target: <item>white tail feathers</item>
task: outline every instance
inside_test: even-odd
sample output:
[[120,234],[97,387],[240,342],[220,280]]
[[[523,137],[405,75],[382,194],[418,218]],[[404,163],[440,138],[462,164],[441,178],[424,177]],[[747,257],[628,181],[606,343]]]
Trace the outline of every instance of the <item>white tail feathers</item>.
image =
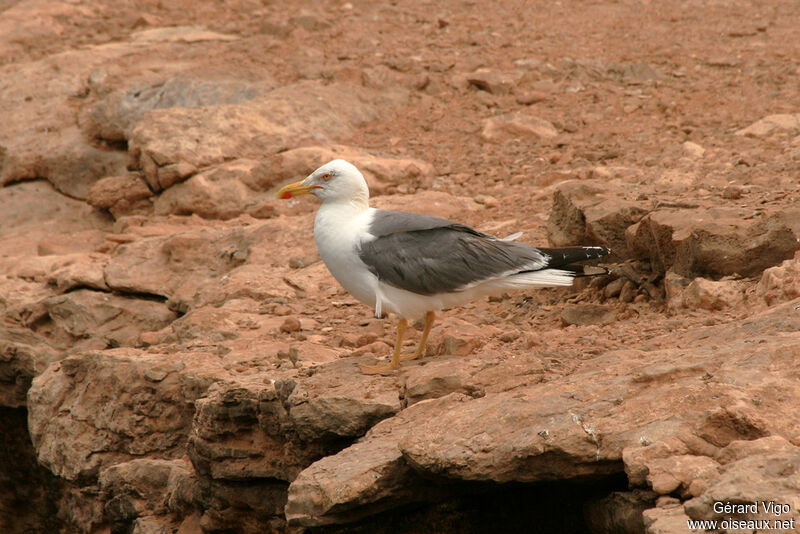
[[545,269],[541,270],[517,274],[509,276],[506,280],[519,287],[540,287],[563,286],[571,286],[575,277],[575,273],[571,271],[559,269]]

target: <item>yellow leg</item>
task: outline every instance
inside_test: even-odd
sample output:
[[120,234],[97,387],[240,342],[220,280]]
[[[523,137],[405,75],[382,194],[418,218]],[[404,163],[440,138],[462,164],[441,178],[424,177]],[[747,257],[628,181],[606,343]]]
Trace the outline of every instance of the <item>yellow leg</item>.
[[373,366],[368,366],[362,365],[361,370],[366,374],[376,374],[387,371],[398,369],[400,366],[400,353],[406,329],[408,324],[406,319],[401,318],[398,322],[397,333],[397,338],[392,357],[390,363]]
[[425,356],[428,336],[435,321],[435,313],[432,311],[427,311],[425,318],[425,323],[420,342],[416,350],[413,354],[399,357],[401,361],[415,360]]

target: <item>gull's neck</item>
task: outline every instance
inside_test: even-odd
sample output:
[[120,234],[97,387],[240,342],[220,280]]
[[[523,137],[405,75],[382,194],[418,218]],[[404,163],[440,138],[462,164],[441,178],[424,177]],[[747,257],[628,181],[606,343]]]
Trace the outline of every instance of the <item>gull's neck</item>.
[[345,199],[326,199],[320,207],[320,210],[331,211],[335,211],[341,213],[346,213],[354,215],[357,215],[369,209],[369,199],[368,194],[362,194],[360,193],[353,197]]

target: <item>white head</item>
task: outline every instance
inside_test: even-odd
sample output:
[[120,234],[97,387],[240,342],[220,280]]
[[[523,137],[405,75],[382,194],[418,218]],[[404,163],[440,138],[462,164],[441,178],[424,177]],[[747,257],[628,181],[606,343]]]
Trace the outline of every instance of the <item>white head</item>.
[[361,172],[352,164],[344,160],[336,159],[318,168],[302,181],[287,185],[279,190],[278,196],[284,200],[301,194],[312,193],[324,202],[346,202],[361,205],[368,206],[369,192],[367,184]]

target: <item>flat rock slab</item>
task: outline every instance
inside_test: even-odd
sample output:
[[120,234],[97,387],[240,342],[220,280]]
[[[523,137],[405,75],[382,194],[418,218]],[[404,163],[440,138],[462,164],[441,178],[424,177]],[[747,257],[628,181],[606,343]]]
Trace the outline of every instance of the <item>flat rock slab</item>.
[[188,364],[187,356],[148,354],[132,349],[117,349],[103,352],[89,352],[70,356],[51,366],[34,380],[28,395],[29,423],[31,435],[40,461],[54,473],[66,479],[95,478],[103,467],[120,461],[149,453],[162,458],[173,458],[183,455],[194,409],[191,402],[203,395],[210,385],[224,376],[216,363],[217,357],[209,354],[195,354],[190,357],[193,362],[191,371],[187,370]]
[[[418,403],[377,426],[353,446],[308,466],[290,486],[287,516],[292,523],[309,526],[348,521],[412,499],[423,501],[434,493],[408,493],[419,479],[496,482],[536,482],[612,475],[627,470],[634,484],[669,494],[679,488],[700,494],[717,478],[719,463],[713,458],[714,452],[739,440],[753,440],[775,433],[800,440],[800,418],[788,408],[800,400],[800,389],[795,385],[777,392],[772,384],[798,365],[793,351],[782,348],[800,345],[798,334],[780,321],[795,315],[789,303],[743,323],[712,327],[684,340],[693,347],[689,358],[686,351],[672,349],[636,354],[613,352],[595,358],[579,372],[554,380],[475,398],[456,393]],[[759,328],[771,339],[755,347],[751,344],[750,328]],[[649,460],[650,443],[665,443],[672,438],[679,445],[652,450],[663,452]],[[646,465],[659,477],[650,477],[636,465]],[[766,417],[774,409],[781,410],[780,418]],[[750,400],[755,396],[761,400],[755,406]]]
[[199,471],[215,479],[238,480],[267,477],[290,481],[310,462],[341,447],[341,443],[358,438],[379,421],[400,412],[399,392],[393,385],[377,378],[359,374],[351,363],[336,362],[317,368],[316,374],[303,378],[293,373],[277,373],[287,377],[266,385],[237,382],[218,386],[212,394],[198,402],[190,444],[191,459]]
[[628,247],[636,256],[649,258],[659,269],[671,269],[684,277],[705,276],[716,278],[729,275],[752,276],[793,256],[799,246],[791,212],[777,212],[758,218],[747,218],[741,210],[730,208],[715,208],[711,209],[661,209],[650,213],[639,222],[629,227],[626,232]]
[[315,82],[306,81],[274,90],[244,103],[192,108],[155,109],[147,114],[147,120],[137,123],[130,139],[129,150],[152,190],[159,191],[186,178],[201,168],[235,158],[256,158],[276,153],[314,139],[316,131],[327,141],[337,141],[351,134],[356,127],[378,117],[383,109],[399,103],[398,98],[375,93],[359,86],[344,84],[325,85]]

